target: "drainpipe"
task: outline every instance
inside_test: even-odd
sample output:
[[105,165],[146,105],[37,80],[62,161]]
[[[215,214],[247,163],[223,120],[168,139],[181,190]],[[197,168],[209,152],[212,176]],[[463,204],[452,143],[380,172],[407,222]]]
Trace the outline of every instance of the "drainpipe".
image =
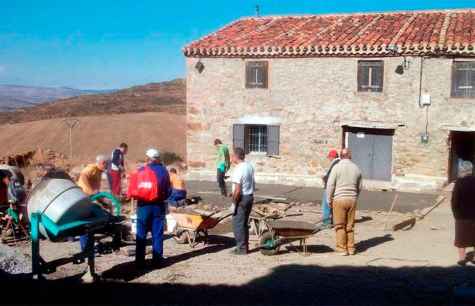
[[424,143],[428,143],[429,139],[428,127],[429,123],[429,105],[422,105],[421,99],[422,99],[423,74],[424,60],[424,56],[421,56],[420,59],[419,80],[419,90],[418,103],[420,108],[425,108],[425,128],[424,133],[421,137],[421,142]]

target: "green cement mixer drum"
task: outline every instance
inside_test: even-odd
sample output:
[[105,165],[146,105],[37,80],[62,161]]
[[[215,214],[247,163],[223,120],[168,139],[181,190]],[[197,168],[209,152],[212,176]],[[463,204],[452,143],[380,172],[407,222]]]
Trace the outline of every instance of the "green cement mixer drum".
[[[29,218],[34,213],[38,213],[46,217],[58,226],[79,220],[88,218],[92,216],[94,206],[88,196],[72,181],[68,179],[44,178],[39,184],[35,186],[30,195],[27,204]],[[40,233],[47,238],[52,239],[44,227],[40,225]]]

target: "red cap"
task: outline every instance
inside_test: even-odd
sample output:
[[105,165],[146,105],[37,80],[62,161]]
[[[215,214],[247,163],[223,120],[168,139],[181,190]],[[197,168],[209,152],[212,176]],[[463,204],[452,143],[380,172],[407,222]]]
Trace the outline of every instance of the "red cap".
[[337,150],[331,149],[333,150],[330,150],[328,154],[328,158],[333,158],[333,159],[338,157],[338,153]]

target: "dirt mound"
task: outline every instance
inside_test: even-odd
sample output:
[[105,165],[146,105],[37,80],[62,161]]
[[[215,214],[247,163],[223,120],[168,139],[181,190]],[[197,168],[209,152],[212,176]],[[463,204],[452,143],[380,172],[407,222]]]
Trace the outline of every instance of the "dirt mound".
[[[73,131],[73,163],[92,162],[97,154],[109,154],[121,141],[129,144],[129,153],[127,157],[129,161],[143,160],[145,150],[149,147],[156,147],[163,151],[173,152],[184,158],[186,157],[185,150],[185,116],[180,114],[160,113],[135,113],[79,117],[79,124]],[[3,156],[15,155],[21,152],[35,151],[39,148],[47,148],[53,152],[69,158],[69,152],[68,131],[62,119],[45,120],[7,125],[1,126],[0,141]]]
[[186,90],[185,81],[181,79],[159,83],[151,83],[146,85],[133,87],[126,89],[104,94],[96,94],[86,95],[70,98],[26,108],[22,108],[12,112],[0,112],[0,123],[16,123],[68,117],[91,116],[106,114],[140,113],[143,112],[165,112],[177,114],[184,114],[185,110],[185,96]]

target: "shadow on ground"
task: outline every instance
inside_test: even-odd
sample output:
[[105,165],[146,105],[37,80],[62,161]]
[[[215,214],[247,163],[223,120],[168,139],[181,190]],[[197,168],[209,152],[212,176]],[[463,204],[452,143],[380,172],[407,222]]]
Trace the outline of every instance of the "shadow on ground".
[[[199,256],[215,253],[233,247],[234,243],[234,239],[227,237],[211,235],[209,237],[209,243],[213,244],[197,249],[191,249],[187,252],[173,256],[167,257],[163,264],[161,266],[162,269],[173,265],[176,263],[190,259]],[[103,272],[102,277],[109,280],[132,281],[148,273],[153,269],[151,260],[146,262],[146,266],[151,268],[140,269],[136,269],[134,261],[131,261],[117,265],[110,269]]]
[[[101,304],[105,303],[136,304],[214,305],[473,305],[473,288],[475,284],[475,267],[455,268],[423,267],[412,268],[362,267],[336,266],[330,267],[295,265],[283,265],[274,269],[267,275],[240,286],[214,285],[189,285],[173,283],[149,284],[118,282],[101,282],[93,284],[81,284],[75,278],[59,281],[32,281],[25,278],[4,275],[0,283],[3,292],[9,293],[2,296],[2,303],[20,303]],[[25,293],[20,297],[12,293],[19,289]]]
[[363,240],[355,244],[357,245],[355,245],[357,253],[362,253],[368,250],[369,249],[385,243],[391,241],[395,240],[394,239],[391,234],[386,234],[386,235],[375,237],[365,240]]

